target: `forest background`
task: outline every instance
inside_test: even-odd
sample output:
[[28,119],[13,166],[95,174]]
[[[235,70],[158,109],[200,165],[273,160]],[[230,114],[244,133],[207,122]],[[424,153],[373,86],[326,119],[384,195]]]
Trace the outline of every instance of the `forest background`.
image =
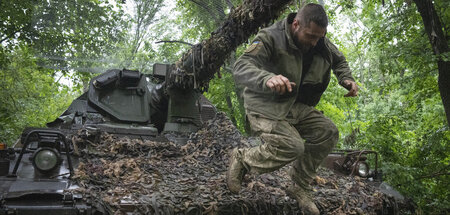
[[[411,0],[367,0],[327,0],[311,1],[295,0],[279,19],[283,18],[287,13],[296,11],[299,6],[307,2],[322,3],[326,8],[330,21],[327,35],[345,54],[360,88],[359,96],[355,98],[343,98],[346,90],[339,86],[334,77],[317,108],[334,121],[340,131],[340,140],[337,147],[341,149],[371,149],[380,153],[385,180],[404,195],[414,200],[418,207],[418,214],[450,214],[450,146],[450,132],[438,86],[438,62],[448,62],[450,58],[449,51],[436,55],[429,41],[421,16],[415,3]],[[1,0],[0,21],[0,141],[12,145],[25,127],[42,127],[60,115],[77,96],[81,95],[90,78],[112,68],[122,68],[137,69],[145,73],[151,73],[153,63],[174,63],[193,44],[209,37],[227,16],[242,0],[126,0],[116,1],[100,0],[46,1],[24,0],[19,1]],[[232,64],[252,40],[235,50],[221,70],[221,78],[214,78],[206,95],[220,110],[225,112],[242,132],[246,133],[242,101],[238,98],[231,74]],[[447,45],[450,37],[450,2],[445,0],[431,1],[440,21]]]

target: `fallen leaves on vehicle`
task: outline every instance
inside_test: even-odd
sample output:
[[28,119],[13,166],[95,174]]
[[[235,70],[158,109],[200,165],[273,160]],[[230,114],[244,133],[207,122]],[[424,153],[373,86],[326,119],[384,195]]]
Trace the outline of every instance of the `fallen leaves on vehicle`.
[[[170,140],[161,141],[132,139],[110,135],[105,133],[101,135],[97,142],[77,140],[81,161],[76,171],[75,178],[80,187],[77,191],[90,196],[105,207],[112,214],[121,214],[127,212],[146,214],[301,214],[296,201],[288,197],[284,190],[291,182],[286,172],[288,166],[269,174],[255,175],[246,176],[240,195],[231,194],[225,184],[225,174],[228,162],[228,152],[235,147],[248,147],[257,142],[242,136],[227,117],[220,112],[214,120],[209,122],[197,132],[190,135],[186,144],[180,144]],[[312,182],[314,200],[323,214],[386,214],[396,209],[389,205],[394,200],[390,197],[379,192],[376,187],[372,186],[364,180],[354,177],[336,175],[329,170],[321,169],[318,177]],[[169,134],[167,139],[174,139]]]

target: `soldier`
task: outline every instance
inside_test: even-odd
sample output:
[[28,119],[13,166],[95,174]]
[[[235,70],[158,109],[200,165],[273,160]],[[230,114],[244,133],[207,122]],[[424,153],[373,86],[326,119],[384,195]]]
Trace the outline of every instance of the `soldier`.
[[358,89],[344,56],[325,36],[327,29],[328,19],[323,6],[316,4],[307,4],[296,13],[289,14],[287,18],[259,32],[252,43],[234,65],[233,75],[236,83],[244,87],[243,95],[246,114],[253,134],[260,136],[262,144],[252,148],[233,149],[230,156],[230,161],[227,173],[227,185],[231,192],[239,193],[243,177],[247,173],[253,173],[260,174],[274,171],[292,162],[292,166],[289,170],[289,174],[294,183],[286,190],[289,195],[297,199],[299,205],[306,214],[319,214],[319,210],[312,200],[309,185],[314,176],[319,165],[337,143],[339,135],[336,126],[318,110],[314,108],[330,82],[330,70],[332,69],[340,84],[350,91],[344,96],[357,96]]

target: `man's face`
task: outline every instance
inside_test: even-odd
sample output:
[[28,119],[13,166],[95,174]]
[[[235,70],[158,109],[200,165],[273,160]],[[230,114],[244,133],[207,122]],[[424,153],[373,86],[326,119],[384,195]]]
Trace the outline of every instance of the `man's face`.
[[295,18],[293,24],[292,22],[293,28],[293,40],[297,47],[301,48],[302,52],[306,53],[307,52],[313,47],[316,45],[320,38],[324,37],[326,33],[326,28],[323,28],[319,26],[315,23],[311,21],[308,26],[304,26],[300,25],[300,22],[296,19]]

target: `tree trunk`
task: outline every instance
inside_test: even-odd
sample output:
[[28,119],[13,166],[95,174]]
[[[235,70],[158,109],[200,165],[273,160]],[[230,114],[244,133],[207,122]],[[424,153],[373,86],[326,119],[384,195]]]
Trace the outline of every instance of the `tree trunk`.
[[438,72],[439,70],[438,84],[441,96],[447,119],[447,123],[450,124],[450,61],[446,61],[439,55],[449,51],[448,44],[443,31],[442,26],[433,4],[431,0],[414,0],[420,14],[424,23],[425,30],[427,34],[431,44],[434,54],[438,56]]
[[168,87],[174,86],[188,89],[193,88],[202,91],[207,91],[209,81],[213,78],[215,73],[219,71],[221,67],[232,51],[233,51],[241,44],[246,41],[253,34],[257,33],[260,27],[269,24],[272,20],[276,19],[291,0],[244,0],[240,6],[231,11],[227,18],[223,23],[216,31],[212,33],[210,38],[194,46],[187,52],[183,56],[176,64],[176,70],[169,75]]

